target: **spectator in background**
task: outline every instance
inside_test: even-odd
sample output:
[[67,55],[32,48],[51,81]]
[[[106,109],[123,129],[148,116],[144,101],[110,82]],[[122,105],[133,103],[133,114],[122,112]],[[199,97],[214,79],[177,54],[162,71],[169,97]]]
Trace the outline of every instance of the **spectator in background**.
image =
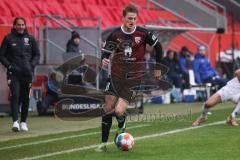
[[198,47],[198,52],[195,56],[195,59],[193,65],[194,74],[196,83],[201,84],[206,83],[210,83],[214,85],[218,85],[220,88],[226,85],[227,81],[219,76],[216,71],[211,65],[209,59],[205,56],[206,52],[206,47],[202,45]]
[[72,34],[71,38],[67,43],[66,52],[83,53],[82,52],[79,46],[80,42],[80,35],[75,31],[73,31]]
[[181,69],[181,70],[183,77],[182,76],[185,86],[184,88],[189,88],[189,74],[188,70],[191,69],[192,69],[192,65],[194,58],[194,57],[187,47],[186,46],[182,47],[182,48],[179,54],[179,62]]
[[48,110],[51,105],[55,105],[53,104],[56,103],[59,99],[58,92],[59,94],[60,90],[56,84],[55,85],[54,79],[56,79],[56,75],[53,71],[49,76],[49,77],[46,83],[46,90],[47,88],[46,94],[43,98],[43,99],[42,103],[41,101],[37,102],[37,107],[38,115],[41,116],[53,115],[53,112],[49,112]]
[[162,63],[168,67],[169,69],[168,73],[167,74],[167,80],[168,80],[177,88],[181,88],[182,86],[182,81],[181,83],[182,77],[181,68],[179,62],[179,58],[177,52],[176,52],[172,50],[168,50],[167,53],[166,57],[163,59]]
[[[5,36],[1,46],[0,55],[0,60],[7,69],[7,80],[10,90],[11,94],[10,103],[13,123],[12,130],[16,132],[20,131],[20,130],[24,131],[28,131],[28,128],[26,122],[28,112],[29,104],[29,93],[31,85],[33,75],[33,71],[39,60],[40,52],[36,41],[34,37],[28,34],[26,26],[26,20],[22,17],[16,17],[13,22],[13,27],[11,33]],[[21,104],[21,120],[20,126],[18,120],[19,104]]]
[[[68,41],[67,46],[66,52],[77,53],[77,54],[81,54],[83,55],[81,50],[79,46],[80,44],[80,36],[76,31],[72,31],[72,35],[70,40]],[[68,77],[68,83],[70,84],[77,85],[81,85],[82,81],[82,76],[79,70],[77,69],[73,71],[72,72]]]

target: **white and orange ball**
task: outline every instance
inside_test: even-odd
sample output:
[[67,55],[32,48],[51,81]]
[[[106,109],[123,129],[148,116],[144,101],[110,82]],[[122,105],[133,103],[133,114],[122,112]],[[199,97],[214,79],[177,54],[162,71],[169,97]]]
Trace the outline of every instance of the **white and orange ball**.
[[128,133],[122,133],[118,135],[116,139],[116,144],[119,149],[123,151],[129,151],[133,147],[135,143],[134,139],[132,135]]

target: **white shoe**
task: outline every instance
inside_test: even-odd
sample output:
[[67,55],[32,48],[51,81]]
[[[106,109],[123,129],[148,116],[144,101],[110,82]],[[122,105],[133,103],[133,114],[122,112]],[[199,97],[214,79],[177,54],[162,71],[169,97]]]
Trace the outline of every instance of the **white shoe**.
[[20,125],[21,132],[22,131],[28,131],[28,128],[26,123],[25,122],[21,122]]
[[208,110],[207,115],[212,115],[212,113],[213,112],[209,111]]
[[16,122],[13,122],[12,131],[16,132],[20,131],[20,129],[18,121],[14,121]]
[[96,152],[106,152],[107,150],[106,144],[104,143],[101,144],[96,148],[95,149]]

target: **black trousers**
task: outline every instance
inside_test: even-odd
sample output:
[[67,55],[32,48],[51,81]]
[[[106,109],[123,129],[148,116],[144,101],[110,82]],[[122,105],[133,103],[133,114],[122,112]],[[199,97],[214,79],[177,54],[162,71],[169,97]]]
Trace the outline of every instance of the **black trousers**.
[[21,122],[26,122],[27,117],[28,113],[29,103],[29,93],[31,85],[31,77],[27,77],[12,75],[8,75],[8,83],[10,90],[10,102],[12,117],[13,122],[18,120],[18,114],[20,106],[21,106]]

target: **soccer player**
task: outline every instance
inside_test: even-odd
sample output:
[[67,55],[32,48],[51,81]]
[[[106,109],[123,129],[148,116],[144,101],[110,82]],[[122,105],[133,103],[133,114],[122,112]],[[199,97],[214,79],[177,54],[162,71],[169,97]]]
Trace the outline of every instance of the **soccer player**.
[[207,114],[209,110],[209,109],[213,107],[219,103],[226,101],[231,101],[237,104],[234,110],[227,120],[227,123],[232,126],[237,126],[239,125],[236,119],[236,117],[240,112],[240,69],[239,69],[235,71],[235,77],[231,80],[223,87],[214,94],[204,103],[202,112],[200,116],[197,120],[192,123],[192,126],[198,126],[204,122],[207,118]]
[[[113,31],[107,39],[103,49],[104,51],[102,55],[102,67],[106,69],[109,64],[111,59],[111,75],[108,83],[106,87],[105,106],[105,112],[106,114],[102,116],[102,145],[101,143],[95,151],[106,151],[106,142],[108,141],[109,133],[110,129],[112,125],[112,115],[114,114],[117,119],[119,128],[116,136],[120,133],[125,131],[125,112],[129,104],[134,98],[133,92],[130,90],[130,86],[127,79],[127,75],[126,70],[131,70],[130,68],[134,66],[134,63],[139,62],[144,62],[145,48],[147,44],[155,48],[156,54],[156,62],[159,63],[162,57],[162,47],[156,36],[144,28],[137,26],[136,25],[138,14],[138,10],[134,5],[129,5],[124,8],[122,15],[123,15],[122,19],[123,23],[121,27],[119,27]],[[154,72],[154,77],[160,80],[161,76],[161,70],[157,67],[155,67]]]

